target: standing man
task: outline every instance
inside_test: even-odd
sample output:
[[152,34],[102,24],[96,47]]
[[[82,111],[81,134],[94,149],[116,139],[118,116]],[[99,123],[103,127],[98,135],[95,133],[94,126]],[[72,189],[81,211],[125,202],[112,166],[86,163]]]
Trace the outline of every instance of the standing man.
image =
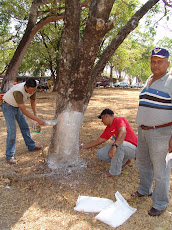
[[121,117],[115,117],[113,111],[109,109],[106,109],[102,111],[102,113],[97,118],[102,119],[103,125],[107,126],[103,133],[102,134],[98,139],[93,141],[88,144],[82,145],[81,146],[82,149],[87,149],[101,144],[108,140],[111,136],[113,140],[113,144],[109,145],[106,146],[102,148],[97,152],[97,156],[100,160],[111,163],[109,172],[105,173],[104,176],[109,177],[121,174],[122,167],[131,161],[128,159],[135,159],[137,142],[137,138],[134,132],[126,119]]
[[[170,161],[167,166],[167,168],[165,159],[168,152],[172,152],[172,136],[171,138],[172,130],[172,76],[167,72],[170,62],[168,61],[169,55],[168,49],[160,48],[156,48],[152,51],[151,60],[151,70],[153,74],[149,77],[141,93],[136,121],[138,125],[138,144],[136,154],[136,163],[139,169],[140,177],[140,185],[137,192],[133,193],[132,196],[139,197],[152,195],[153,205],[148,214],[151,216],[159,216],[165,209],[169,201],[169,184],[171,168]],[[152,194],[152,188],[153,178],[155,181],[155,186]]]
[[[19,126],[26,145],[27,146],[29,151],[38,150],[42,149],[41,148],[41,147],[35,145],[35,143],[32,139],[30,135],[30,132],[28,124],[25,116],[26,116],[31,119],[37,121],[40,125],[44,125],[45,124],[43,120],[42,120],[37,117],[36,102],[35,103],[36,95],[36,82],[35,80],[30,78],[25,82],[18,84],[14,85],[10,90],[5,93],[2,99],[1,104],[2,109],[5,119],[7,127],[7,131],[6,152],[6,159],[9,164],[16,164],[16,161],[14,159],[14,155],[16,147],[16,122],[17,120]],[[34,114],[32,114],[27,110],[25,106],[25,101],[29,98],[30,98],[31,106],[32,109]]]

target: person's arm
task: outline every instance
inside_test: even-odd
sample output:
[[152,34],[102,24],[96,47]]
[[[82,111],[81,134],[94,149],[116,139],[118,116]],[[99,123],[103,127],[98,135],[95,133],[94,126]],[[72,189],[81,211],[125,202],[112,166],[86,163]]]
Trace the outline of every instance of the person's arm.
[[169,141],[169,153],[171,153],[172,151],[172,136]]
[[108,140],[106,139],[104,139],[99,137],[97,140],[94,140],[87,144],[82,145],[81,148],[84,149],[88,149],[94,147],[103,143]]
[[36,121],[41,125],[45,125],[45,122],[41,119],[39,119],[36,115],[35,117],[36,113],[36,104],[35,102],[36,94],[33,94],[30,98],[31,102],[31,106],[34,113],[34,115],[32,114],[26,109],[23,98],[23,94],[19,91],[14,91],[13,93],[14,99],[15,99],[18,106],[24,115],[31,119]]
[[36,117],[37,115],[37,111],[36,104],[36,100],[30,99],[31,107],[33,112]]
[[41,125],[45,125],[45,122],[41,119],[40,119],[36,116],[31,113],[26,109],[25,104],[18,104],[18,106],[24,115],[31,119],[36,121]]
[[[126,135],[126,127],[124,126],[120,127],[118,130],[119,132],[117,137],[115,141],[115,143],[118,147],[125,139]],[[111,159],[114,158],[114,155],[116,151],[117,147],[115,145],[113,146],[112,146],[108,153],[108,154]]]

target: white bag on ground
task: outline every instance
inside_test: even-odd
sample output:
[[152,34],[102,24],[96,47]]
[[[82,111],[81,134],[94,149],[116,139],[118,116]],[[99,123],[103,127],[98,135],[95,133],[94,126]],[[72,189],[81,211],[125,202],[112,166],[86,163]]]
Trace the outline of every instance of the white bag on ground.
[[96,197],[84,196],[79,196],[77,200],[76,205],[74,208],[75,211],[86,212],[100,212],[105,208],[112,204],[113,202],[113,201],[109,199]]
[[104,222],[104,223],[109,225],[115,228],[123,224],[129,217],[135,213],[137,209],[130,207],[127,202],[118,191],[115,194],[116,200],[118,200],[106,208],[101,211],[95,218],[100,221]]

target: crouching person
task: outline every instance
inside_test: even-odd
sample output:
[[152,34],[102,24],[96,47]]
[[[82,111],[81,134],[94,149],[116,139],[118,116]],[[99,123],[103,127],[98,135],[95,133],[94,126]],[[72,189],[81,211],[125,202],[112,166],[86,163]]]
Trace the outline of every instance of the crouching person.
[[106,162],[110,162],[110,167],[109,172],[103,174],[104,176],[109,177],[121,174],[122,166],[123,168],[126,164],[130,163],[130,159],[135,159],[136,155],[137,138],[133,130],[126,119],[121,117],[115,117],[113,111],[109,109],[106,109],[102,111],[102,113],[97,118],[101,119],[106,128],[99,138],[90,142],[91,143],[85,144],[80,146],[81,149],[88,149],[99,145],[105,142],[112,137],[114,141],[112,144],[105,146],[98,151],[97,153],[97,157],[101,160]]

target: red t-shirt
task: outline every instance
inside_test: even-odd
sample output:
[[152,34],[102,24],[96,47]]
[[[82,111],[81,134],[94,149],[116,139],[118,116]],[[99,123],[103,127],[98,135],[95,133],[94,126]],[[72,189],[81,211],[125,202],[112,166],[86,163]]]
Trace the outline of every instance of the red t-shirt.
[[113,121],[111,126],[107,126],[106,128],[100,137],[101,138],[106,139],[108,140],[111,136],[114,139],[116,139],[118,135],[119,132],[118,129],[123,126],[126,127],[126,136],[124,140],[131,143],[132,144],[136,146],[137,146],[137,137],[131,127],[126,119],[121,117],[115,117]]

